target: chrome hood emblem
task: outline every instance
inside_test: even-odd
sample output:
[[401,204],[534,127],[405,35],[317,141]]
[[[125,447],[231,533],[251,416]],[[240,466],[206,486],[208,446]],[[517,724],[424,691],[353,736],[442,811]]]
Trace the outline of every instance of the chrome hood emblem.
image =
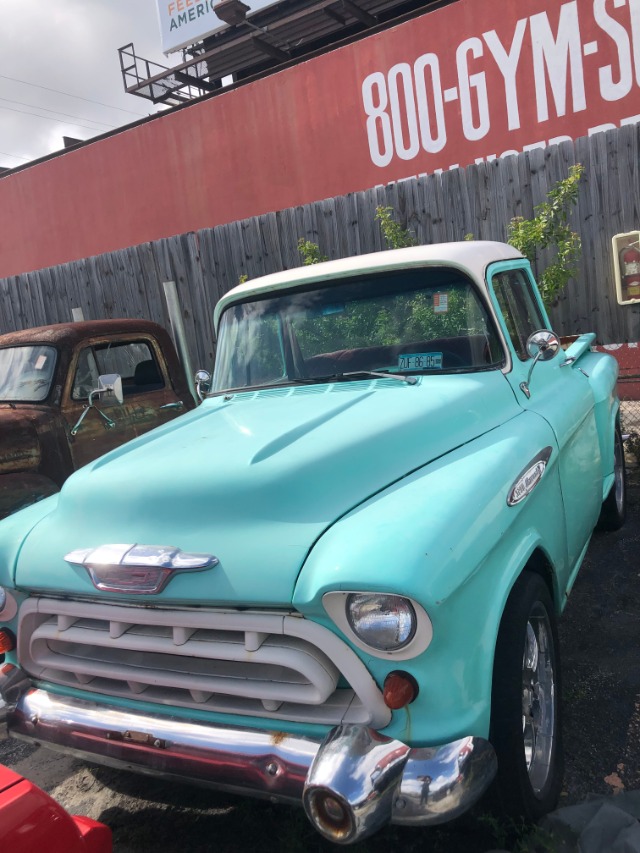
[[173,546],[163,546],[132,544],[105,544],[96,548],[76,549],[63,557],[68,564],[81,566],[87,570],[94,586],[100,591],[147,595],[156,594],[164,588],[174,576],[183,572],[192,572],[205,570],[216,566],[219,562],[218,558],[209,554],[186,553]]
[[507,499],[508,506],[515,506],[529,495],[540,482],[552,453],[552,449],[550,446],[545,448],[531,460],[527,468],[522,471],[510,489]]

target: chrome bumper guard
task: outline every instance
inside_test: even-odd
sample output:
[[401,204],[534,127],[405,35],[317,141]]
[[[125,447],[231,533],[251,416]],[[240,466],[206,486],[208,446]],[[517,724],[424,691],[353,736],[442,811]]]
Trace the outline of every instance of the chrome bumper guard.
[[204,785],[236,793],[298,804],[302,801],[309,818],[318,831],[335,843],[350,844],[372,834],[386,824],[428,825],[446,822],[465,812],[479,799],[494,777],[497,765],[494,750],[485,739],[469,736],[438,747],[412,748],[364,726],[351,724],[335,727],[323,741],[280,732],[218,726],[172,717],[153,716],[34,689],[27,689],[19,697],[6,695],[4,680],[0,675],[0,695],[8,701],[7,720],[9,734],[98,763]]

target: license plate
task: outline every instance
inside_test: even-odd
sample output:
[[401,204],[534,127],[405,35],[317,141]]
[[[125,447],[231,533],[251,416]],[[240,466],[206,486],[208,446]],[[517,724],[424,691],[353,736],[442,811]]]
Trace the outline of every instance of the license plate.
[[443,357],[442,352],[436,353],[427,353],[405,354],[399,356],[399,367],[401,370],[430,369],[442,369]]

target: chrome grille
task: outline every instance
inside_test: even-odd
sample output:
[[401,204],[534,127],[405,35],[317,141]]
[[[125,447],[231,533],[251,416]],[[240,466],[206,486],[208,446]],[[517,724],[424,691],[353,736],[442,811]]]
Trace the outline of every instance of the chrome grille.
[[21,607],[18,639],[21,664],[34,679],[117,697],[209,711],[331,725],[350,722],[382,727],[391,717],[377,686],[358,657],[336,635],[316,623],[291,614],[197,609],[163,609],[40,598],[31,598]]

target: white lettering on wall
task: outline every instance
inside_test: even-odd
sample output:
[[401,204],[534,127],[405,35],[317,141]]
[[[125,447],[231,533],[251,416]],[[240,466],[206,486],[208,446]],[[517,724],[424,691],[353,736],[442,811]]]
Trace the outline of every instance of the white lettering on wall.
[[[464,41],[460,44],[456,52],[456,61],[458,74],[459,90],[463,132],[467,140],[477,140],[482,138],[488,133],[490,126],[486,79],[485,72],[469,74],[469,53],[474,58],[482,57],[483,51],[483,45],[480,39],[472,38]],[[474,122],[474,106],[478,116],[478,122]]]
[[[464,39],[457,45],[442,45],[442,55],[434,50],[369,74],[362,83],[362,95],[370,154],[373,164],[383,169],[395,158],[409,162],[424,152],[432,156],[443,152],[439,166],[443,166],[448,138],[461,135],[470,142],[480,141],[490,133],[494,111],[506,116],[506,131],[514,131],[522,128],[521,106],[530,102],[539,122],[587,110],[587,98],[592,100],[593,120],[604,122],[589,129],[590,134],[613,127],[607,115],[593,109],[595,97],[610,102],[622,100],[640,85],[640,0],[570,0],[547,10],[516,21],[511,32],[494,29]],[[580,16],[590,17],[590,40],[583,41]],[[585,65],[594,85],[585,85]],[[537,140],[539,131],[532,129],[532,139]],[[488,85],[500,78],[503,85]],[[553,138],[559,142],[570,137],[560,136]],[[542,144],[532,140],[530,147]]]
[[[428,53],[418,58],[414,66],[414,72],[420,127],[421,140],[423,149],[428,153],[436,153],[443,149],[447,140],[444,111],[444,103],[438,58],[434,53]],[[427,70],[429,75],[429,84],[426,78]],[[431,118],[433,115],[433,125]]]
[[624,27],[608,14],[606,8],[607,0],[594,0],[594,18],[599,27],[609,36],[616,46],[618,58],[616,73],[618,80],[614,80],[614,70],[611,64],[599,68],[600,94],[605,101],[615,101],[627,95],[631,90],[633,83],[633,77],[631,61],[631,48],[629,36]]
[[508,54],[500,41],[495,30],[484,32],[483,37],[490,51],[503,78],[505,87],[505,99],[507,107],[508,126],[509,130],[519,129],[520,121],[516,83],[516,73],[528,21],[524,19],[517,22],[515,33]]
[[640,86],[640,0],[629,0],[630,15],[631,33],[633,48],[633,53],[635,69],[635,80],[637,85]]
[[546,121],[549,117],[547,94],[547,79],[552,92],[557,116],[565,116],[567,109],[567,70],[570,76],[572,95],[572,112],[586,109],[586,103],[577,2],[574,0],[561,7],[557,35],[555,39],[546,12],[531,16],[530,21],[533,50],[534,76],[538,117],[538,121]]
[[[374,165],[381,167],[387,166],[393,158],[393,141],[391,129],[391,121],[386,111],[388,104],[388,98],[385,76],[380,72],[375,72],[367,77],[363,83],[362,90],[364,107],[367,115],[367,131],[371,157]],[[377,96],[377,105],[373,102],[375,88]],[[382,140],[382,147],[379,145]]]
[[[412,70],[408,63],[401,63],[391,68],[388,75],[388,83],[393,133],[396,153],[403,160],[413,159],[419,152],[420,147],[415,100],[413,90]],[[407,127],[406,140],[403,129],[403,114],[406,119]]]

